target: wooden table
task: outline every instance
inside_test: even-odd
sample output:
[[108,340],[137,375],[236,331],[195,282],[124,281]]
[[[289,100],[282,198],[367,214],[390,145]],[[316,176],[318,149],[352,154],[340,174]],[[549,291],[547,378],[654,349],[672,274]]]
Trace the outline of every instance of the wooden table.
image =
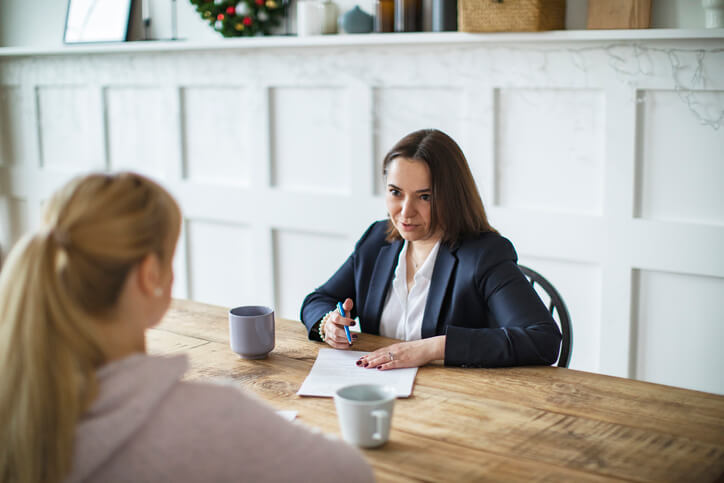
[[[396,401],[390,442],[381,448],[363,451],[379,481],[598,481],[609,480],[702,482],[719,480],[724,473],[724,397],[711,394],[554,367],[536,367],[493,369],[460,369],[431,365],[419,369],[412,397]],[[187,353],[191,361],[188,379],[230,377],[278,409],[297,410],[299,422],[333,434],[340,434],[332,398],[297,397],[296,393],[324,344],[308,340],[301,322],[276,319],[276,347],[266,360],[244,361],[231,352],[228,343],[227,308],[176,300],[160,325],[148,332],[148,352],[158,354]],[[363,334],[355,345],[356,350],[374,350],[392,340]]]

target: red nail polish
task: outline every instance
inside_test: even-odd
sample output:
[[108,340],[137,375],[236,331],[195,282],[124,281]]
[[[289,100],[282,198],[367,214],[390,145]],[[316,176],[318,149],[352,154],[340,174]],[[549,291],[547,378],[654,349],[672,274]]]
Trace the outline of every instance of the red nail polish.
[[362,363],[359,359],[356,363],[357,366],[360,366]]
[[369,363],[367,362],[366,361],[363,365],[363,367],[368,367]]
[[380,370],[382,369],[382,366],[377,366],[377,369]]

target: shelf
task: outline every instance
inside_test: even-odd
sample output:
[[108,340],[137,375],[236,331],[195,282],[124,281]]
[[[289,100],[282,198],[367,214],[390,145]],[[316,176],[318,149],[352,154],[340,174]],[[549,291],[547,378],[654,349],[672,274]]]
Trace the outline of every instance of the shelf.
[[352,47],[442,45],[463,45],[513,43],[540,43],[606,41],[721,40],[724,47],[724,29],[640,29],[636,30],[569,30],[538,32],[484,33],[441,32],[338,35],[329,35],[305,37],[281,36],[223,39],[203,42],[178,40],[174,41],[149,41],[69,45],[55,48],[21,47],[10,47],[0,48],[0,57],[49,56],[97,54],[209,51],[257,49],[283,49]]

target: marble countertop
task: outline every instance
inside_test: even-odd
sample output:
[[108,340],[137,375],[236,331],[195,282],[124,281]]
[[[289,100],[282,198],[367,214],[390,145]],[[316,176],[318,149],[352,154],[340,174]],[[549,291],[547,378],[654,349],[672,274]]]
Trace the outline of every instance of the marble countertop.
[[724,41],[724,29],[631,29],[625,30],[569,30],[538,32],[485,33],[441,32],[366,34],[343,34],[302,37],[292,36],[278,36],[222,39],[211,41],[150,41],[80,44],[51,48],[25,47],[10,47],[0,48],[0,57],[42,56],[127,53],[203,51],[217,50],[274,49],[294,49],[303,48],[387,46],[464,45],[507,43],[541,43],[607,41],[631,41],[704,40],[708,39]]

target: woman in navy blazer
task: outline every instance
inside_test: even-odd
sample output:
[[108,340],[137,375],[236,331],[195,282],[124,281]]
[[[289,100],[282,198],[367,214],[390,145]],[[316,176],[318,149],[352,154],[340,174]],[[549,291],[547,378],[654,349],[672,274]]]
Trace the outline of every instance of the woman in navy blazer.
[[[444,360],[445,365],[468,367],[494,367],[524,365],[551,364],[557,360],[561,336],[557,325],[517,265],[517,255],[511,243],[490,226],[473,178],[463,153],[453,139],[438,130],[421,130],[410,134],[398,142],[386,156],[383,163],[389,219],[373,223],[356,244],[355,250],[331,278],[304,299],[300,317],[308,330],[310,339],[324,341],[334,348],[349,348],[344,326],[354,325],[357,316],[363,333],[397,336],[406,340],[381,349],[361,358],[356,364],[370,368],[387,369],[422,366],[433,360]],[[335,310],[337,302],[344,300],[344,316]]]

